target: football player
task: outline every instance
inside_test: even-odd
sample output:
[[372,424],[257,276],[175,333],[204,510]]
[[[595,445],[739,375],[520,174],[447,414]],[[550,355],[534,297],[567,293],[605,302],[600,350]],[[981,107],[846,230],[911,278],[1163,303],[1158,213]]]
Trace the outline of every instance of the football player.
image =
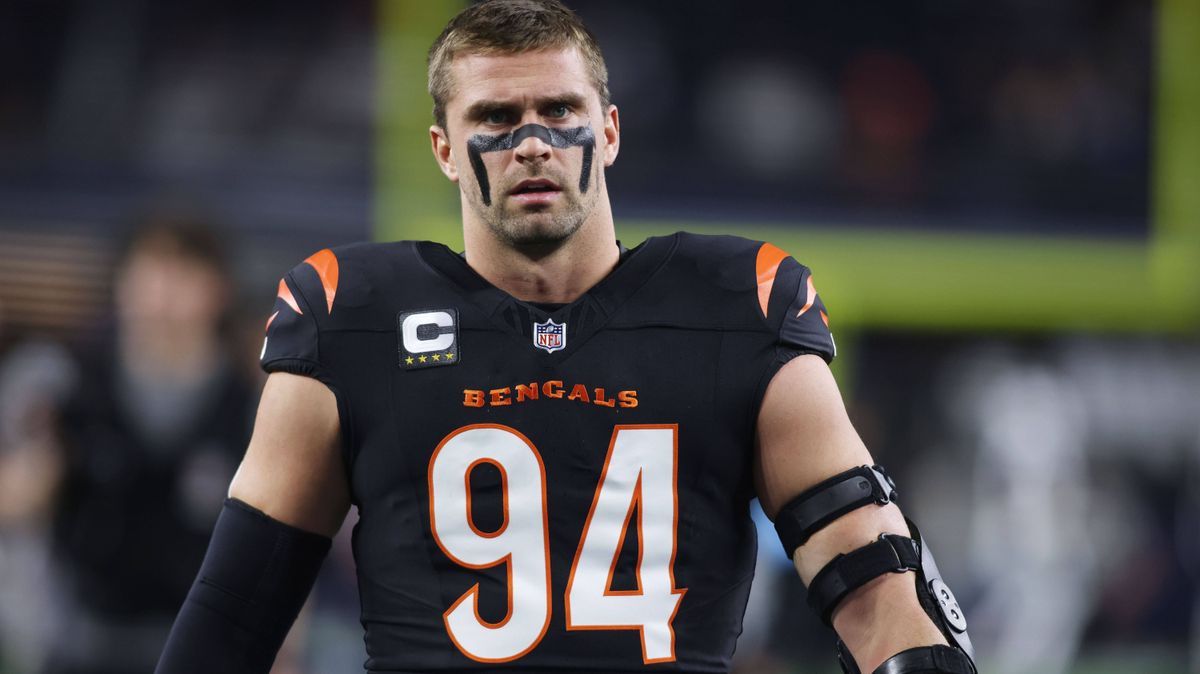
[[261,358],[269,376],[250,443],[199,575],[159,665],[158,672],[266,672],[351,504],[359,511],[354,537],[369,672],[632,672],[641,671],[728,672],[752,575],[755,544],[747,502],[758,496],[809,589],[809,603],[838,634],[841,665],[852,673],[974,672],[964,623],[920,535],[895,506],[893,486],[852,429],[827,363],[835,353],[826,311],[808,269],[768,242],[678,233],[626,250],[617,243],[605,176],[620,151],[620,118],[609,98],[606,67],[592,35],[558,0],[489,0],[465,10],[450,22],[429,53],[429,86],[435,105],[430,144],[439,169],[460,188],[465,253],[429,241],[364,244],[317,252],[281,279]]

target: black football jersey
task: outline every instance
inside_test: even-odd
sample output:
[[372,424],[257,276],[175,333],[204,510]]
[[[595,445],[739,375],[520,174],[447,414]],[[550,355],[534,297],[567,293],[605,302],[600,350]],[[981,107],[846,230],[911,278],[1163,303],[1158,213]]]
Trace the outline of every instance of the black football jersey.
[[756,540],[748,509],[756,417],[767,383],[778,369],[797,354],[835,355],[826,312],[807,269],[773,245],[735,237],[680,234],[650,239],[627,253],[608,276],[573,303],[543,308],[511,297],[475,273],[460,255],[435,242],[358,244],[316,253],[281,280],[262,355],[263,368],[315,377],[335,392],[341,421],[345,464],[359,518],[353,536],[370,672],[728,672],[755,564]]

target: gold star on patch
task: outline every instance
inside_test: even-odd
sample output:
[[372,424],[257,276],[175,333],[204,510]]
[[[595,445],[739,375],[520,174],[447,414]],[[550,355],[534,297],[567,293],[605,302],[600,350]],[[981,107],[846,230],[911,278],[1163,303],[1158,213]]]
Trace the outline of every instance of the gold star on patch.
[[423,355],[420,355],[418,359],[420,363],[424,363],[427,361],[427,357]]
[[448,353],[444,355],[447,360],[451,360],[454,358],[454,354],[452,353]]
[[436,353],[432,355],[432,359],[435,361],[440,361],[441,357],[441,355]]
[[410,356],[406,357],[405,361],[407,365],[411,365],[414,363],[414,359]]

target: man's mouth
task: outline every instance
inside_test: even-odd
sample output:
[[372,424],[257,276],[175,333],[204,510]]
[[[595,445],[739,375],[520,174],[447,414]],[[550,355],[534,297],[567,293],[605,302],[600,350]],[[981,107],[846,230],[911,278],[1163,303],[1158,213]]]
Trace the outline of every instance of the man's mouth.
[[543,179],[534,179],[520,182],[510,191],[510,195],[533,194],[552,192],[558,192],[562,190],[557,184],[551,181]]
[[547,205],[556,200],[561,192],[561,188],[553,181],[542,179],[532,179],[520,182],[509,192],[510,196],[520,203],[527,205]]

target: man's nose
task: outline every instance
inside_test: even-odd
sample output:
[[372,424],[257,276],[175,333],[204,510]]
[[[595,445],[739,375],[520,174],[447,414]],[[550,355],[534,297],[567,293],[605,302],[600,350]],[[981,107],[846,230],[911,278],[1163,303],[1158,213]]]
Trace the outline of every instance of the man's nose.
[[[549,159],[553,147],[538,133],[527,133],[517,144],[514,148],[517,160],[522,162],[537,161],[545,161]],[[538,123],[530,120],[528,123]]]

